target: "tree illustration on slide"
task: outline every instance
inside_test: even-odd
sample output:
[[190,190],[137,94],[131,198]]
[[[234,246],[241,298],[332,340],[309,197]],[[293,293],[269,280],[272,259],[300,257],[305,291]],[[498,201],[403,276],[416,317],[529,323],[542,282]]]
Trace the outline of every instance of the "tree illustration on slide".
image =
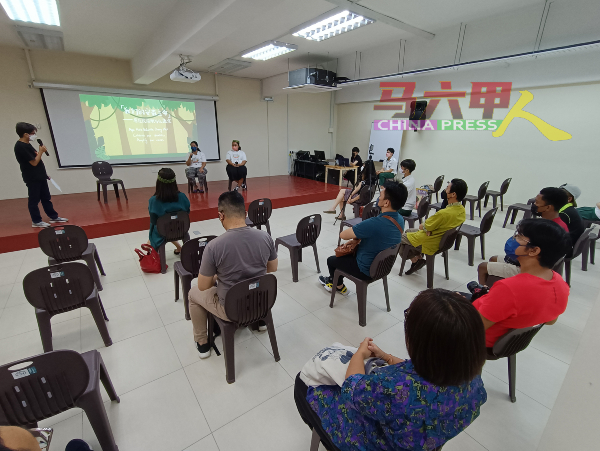
[[[80,101],[82,106],[82,110],[84,114],[84,120],[86,120],[86,114],[87,112],[93,131],[97,129],[101,122],[109,119],[115,114],[118,128],[122,152],[123,155],[131,155],[131,151],[125,125],[123,119],[123,111],[120,109],[119,98],[109,96],[87,95],[80,95]],[[101,107],[113,107],[113,112],[105,117],[101,117]],[[90,117],[95,107],[97,110],[97,117]],[[89,137],[89,128],[85,127],[88,131],[88,139]],[[102,153],[105,151],[102,148]],[[100,137],[95,137],[96,139]]]
[[[193,102],[162,100],[164,101],[160,101],[161,106],[174,118],[178,120],[185,130],[187,134],[187,141],[188,143],[194,138],[194,128],[193,126],[196,122],[196,117],[195,106]],[[175,143],[175,138],[173,125],[172,123],[167,125],[167,133],[169,153],[176,153],[177,151]],[[179,113],[179,109],[184,109],[185,111],[193,113],[192,119],[187,120],[181,117]]]

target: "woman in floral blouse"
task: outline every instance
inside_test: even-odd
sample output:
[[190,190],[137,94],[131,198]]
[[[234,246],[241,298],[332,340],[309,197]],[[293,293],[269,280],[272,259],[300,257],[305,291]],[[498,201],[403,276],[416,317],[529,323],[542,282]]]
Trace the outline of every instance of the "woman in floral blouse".
[[[295,398],[301,417],[311,429],[315,427],[325,447],[330,451],[381,450],[393,450],[430,451],[436,449],[468,427],[479,415],[481,405],[487,401],[487,395],[480,375],[486,358],[484,325],[475,308],[459,294],[441,289],[428,289],[417,295],[405,313],[405,341],[410,360],[403,360],[384,352],[369,338],[365,339],[350,361],[342,387],[336,386],[307,387],[300,378],[296,377]],[[379,357],[389,364],[365,376],[364,360],[370,357]]]

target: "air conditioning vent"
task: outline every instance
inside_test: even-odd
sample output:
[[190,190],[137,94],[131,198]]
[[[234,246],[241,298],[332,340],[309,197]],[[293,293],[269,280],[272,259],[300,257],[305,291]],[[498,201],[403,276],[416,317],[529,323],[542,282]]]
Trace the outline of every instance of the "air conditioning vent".
[[64,51],[63,33],[59,31],[32,27],[16,26],[16,30],[26,47],[32,49],[44,49]]
[[251,62],[233,59],[226,59],[208,68],[209,72],[216,72],[222,74],[230,74],[249,67],[253,64]]

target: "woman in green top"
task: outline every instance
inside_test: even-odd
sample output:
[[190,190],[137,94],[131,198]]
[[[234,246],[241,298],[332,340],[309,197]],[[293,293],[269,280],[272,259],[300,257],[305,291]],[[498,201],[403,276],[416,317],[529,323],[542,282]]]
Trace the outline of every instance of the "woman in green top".
[[[158,173],[155,194],[150,198],[148,208],[150,216],[149,242],[156,251],[165,242],[165,238],[159,234],[156,226],[158,218],[168,213],[183,211],[190,212],[190,203],[185,194],[179,192],[174,171],[169,168],[162,168]],[[173,242],[176,248],[175,252],[176,256],[180,253],[181,247],[178,242]]]

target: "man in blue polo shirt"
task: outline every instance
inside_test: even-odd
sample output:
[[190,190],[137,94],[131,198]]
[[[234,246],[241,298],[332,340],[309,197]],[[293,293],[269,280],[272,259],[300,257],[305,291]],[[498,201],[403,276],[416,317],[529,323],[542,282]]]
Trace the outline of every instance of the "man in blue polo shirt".
[[[378,253],[401,242],[404,225],[404,219],[396,212],[405,204],[408,195],[407,188],[402,184],[388,180],[382,188],[378,203],[382,213],[377,216],[363,221],[351,228],[344,229],[340,234],[340,238],[344,240],[360,239],[356,254],[348,255],[340,257],[332,256],[328,258],[327,263],[329,270],[329,277],[320,276],[319,280],[326,290],[330,292],[333,288],[333,277],[335,270],[339,269],[358,278],[365,280],[370,278],[370,266]],[[343,283],[343,277],[339,277],[336,286],[337,291],[344,295],[348,294],[347,288]]]

